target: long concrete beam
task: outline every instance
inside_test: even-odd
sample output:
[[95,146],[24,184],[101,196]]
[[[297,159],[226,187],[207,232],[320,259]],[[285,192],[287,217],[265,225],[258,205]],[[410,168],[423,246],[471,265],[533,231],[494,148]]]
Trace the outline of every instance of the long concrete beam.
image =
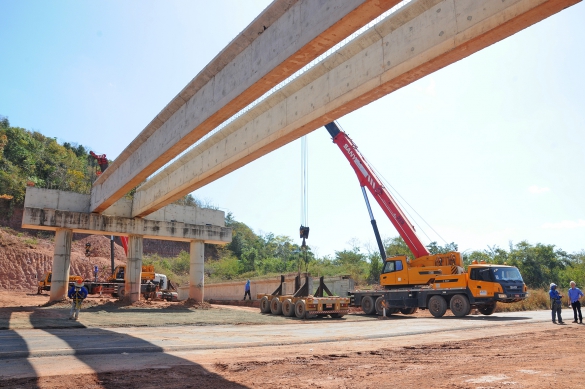
[[399,2],[399,0],[276,0],[237,37],[165,107],[94,183],[91,193],[91,212],[102,212],[157,170],[191,145],[295,72],[348,36]]
[[302,76],[295,80],[191,151],[138,189],[134,197],[133,216],[145,215],[298,138],[332,121],[433,72],[474,53],[552,15],[580,1],[579,0],[416,0],[380,23]]

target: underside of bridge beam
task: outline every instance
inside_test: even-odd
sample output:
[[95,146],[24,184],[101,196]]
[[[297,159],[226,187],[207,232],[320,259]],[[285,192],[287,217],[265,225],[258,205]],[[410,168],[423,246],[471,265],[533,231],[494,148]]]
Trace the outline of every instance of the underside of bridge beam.
[[138,189],[134,197],[133,215],[140,216],[148,214],[168,203],[231,172],[244,165],[340,117],[425,76],[478,51],[552,15],[580,1],[576,0],[488,0],[482,1],[460,0],[415,0],[365,33],[283,88],[206,140]]
[[225,244],[232,241],[232,229],[225,227],[225,215],[223,211],[174,205],[170,205],[152,214],[147,218],[132,218],[130,214],[131,208],[131,201],[120,201],[106,210],[105,214],[89,213],[89,195],[55,190],[28,187],[26,191],[22,227],[41,230],[58,231],[66,230],[79,233],[103,235],[130,236],[130,235],[153,239],[190,242],[194,240],[212,244]]
[[348,36],[399,2],[399,0],[276,0],[237,37],[169,103],[135,139],[94,183],[91,193],[91,212],[102,212],[177,155],[295,72]]

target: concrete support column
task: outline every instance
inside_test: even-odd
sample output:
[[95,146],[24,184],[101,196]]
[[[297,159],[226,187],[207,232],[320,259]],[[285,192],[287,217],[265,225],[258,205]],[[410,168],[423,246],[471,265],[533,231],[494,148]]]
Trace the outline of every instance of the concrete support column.
[[199,302],[203,302],[204,298],[204,241],[191,241],[190,246],[190,264],[189,287],[189,298]]
[[141,279],[142,262],[143,250],[143,237],[136,235],[130,235],[128,242],[128,254],[125,281],[124,299],[130,302],[140,301]]
[[51,282],[50,297],[49,301],[58,301],[66,298],[66,294],[68,289],[70,266],[72,235],[72,230],[57,228],[55,236],[54,256],[53,258]]

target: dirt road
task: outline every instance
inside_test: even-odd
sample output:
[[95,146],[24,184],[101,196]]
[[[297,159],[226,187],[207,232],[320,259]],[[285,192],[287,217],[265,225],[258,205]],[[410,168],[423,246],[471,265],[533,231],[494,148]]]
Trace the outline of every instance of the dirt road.
[[219,387],[223,388],[258,387],[381,388],[514,388],[577,387],[582,383],[581,348],[585,327],[574,324],[556,326],[549,322],[548,312],[524,312],[455,319],[412,318],[401,316],[388,320],[363,317],[359,320],[305,321],[258,325],[221,325],[160,327],[40,329],[21,329],[0,331],[0,387],[47,388],[75,387],[82,388]]

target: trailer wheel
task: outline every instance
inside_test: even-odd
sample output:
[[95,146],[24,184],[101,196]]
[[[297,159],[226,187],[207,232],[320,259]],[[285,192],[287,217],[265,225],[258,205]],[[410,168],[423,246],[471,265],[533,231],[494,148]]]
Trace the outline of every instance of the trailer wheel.
[[[384,296],[380,296],[376,299],[375,304],[375,311],[377,315],[382,316],[383,316],[384,312]],[[386,316],[389,316],[393,313],[390,309],[386,308]]]
[[405,315],[410,315],[416,313],[418,310],[418,308],[416,307],[412,308],[406,308],[400,309],[400,312]]
[[287,299],[282,302],[282,311],[283,315],[287,317],[291,317],[295,316],[295,307],[291,299]]
[[451,298],[450,303],[450,308],[454,315],[458,317],[463,317],[469,314],[471,310],[471,307],[468,298],[464,295],[460,294],[456,294]]
[[361,307],[364,313],[368,315],[370,315],[374,313],[376,309],[374,301],[372,297],[370,296],[364,296],[362,299],[361,303]]
[[270,309],[272,314],[278,315],[282,314],[282,304],[278,297],[274,297],[271,302],[270,305]]
[[481,314],[486,315],[490,315],[494,313],[497,305],[496,301],[491,304],[483,305],[477,307],[477,308]]
[[430,312],[434,317],[438,318],[442,317],[445,313],[447,309],[447,304],[445,300],[442,296],[437,295],[430,297],[428,308]]
[[260,309],[261,313],[270,313],[271,311],[270,306],[270,302],[267,296],[265,296],[261,298],[260,303]]
[[304,300],[300,300],[296,302],[295,307],[295,313],[296,317],[300,319],[304,319],[305,318],[307,314],[306,305]]

